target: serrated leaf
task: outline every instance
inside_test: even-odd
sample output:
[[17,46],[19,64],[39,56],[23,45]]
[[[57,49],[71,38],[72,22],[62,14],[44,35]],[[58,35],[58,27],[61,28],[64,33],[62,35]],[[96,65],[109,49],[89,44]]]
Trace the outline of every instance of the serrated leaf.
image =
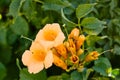
[[106,76],[108,75],[108,69],[112,67],[111,66],[110,62],[107,58],[103,57],[99,58],[99,59],[95,61],[95,66],[94,64],[93,68],[95,71],[100,73],[101,75]]
[[36,74],[30,74],[26,68],[25,68],[20,71],[20,75],[18,76],[20,76],[20,80],[46,80],[46,74],[45,70],[42,71]]
[[0,80],[3,80],[6,75],[7,75],[5,66],[0,62]]
[[101,31],[102,33],[102,31],[105,27],[106,26],[102,26],[106,23],[102,21],[101,21],[94,17],[87,17],[89,18],[84,18],[81,23],[81,26],[83,26],[84,33],[85,32],[91,35],[98,35]]
[[80,4],[76,9],[76,16],[78,19],[83,17],[90,13],[92,11],[95,4]]
[[115,44],[113,51],[113,53],[117,54],[115,55],[120,55],[120,46],[116,45]]
[[12,31],[16,34],[21,35],[27,35],[29,30],[28,24],[24,18],[20,16],[16,16],[18,17],[15,19],[14,25],[13,23],[10,27]]
[[75,27],[77,24],[67,19],[64,14],[63,9],[61,9],[62,21],[67,27]]
[[10,3],[9,11],[8,15],[12,15],[14,17],[18,16],[20,11],[20,9],[22,5],[25,0],[12,0],[11,5]]

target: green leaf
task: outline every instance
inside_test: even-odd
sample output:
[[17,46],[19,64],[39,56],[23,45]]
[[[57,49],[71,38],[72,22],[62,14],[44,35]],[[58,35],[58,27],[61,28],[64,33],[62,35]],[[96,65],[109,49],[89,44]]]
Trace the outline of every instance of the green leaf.
[[23,11],[23,13],[26,17],[28,20],[31,20],[37,17],[35,17],[37,13],[35,10],[36,5],[35,4],[33,1],[34,0],[25,0],[25,1],[22,7]]
[[20,71],[20,75],[18,76],[20,76],[20,80],[46,80],[46,74],[45,70],[43,70],[40,72],[36,74],[30,74],[26,68],[25,68]]
[[19,36],[17,34],[13,34],[15,33],[11,30],[10,26],[9,28],[6,29],[8,29],[7,34],[7,40],[8,44],[12,45],[15,44],[16,41]]
[[8,15],[12,15],[14,17],[18,16],[20,12],[20,9],[22,5],[25,0],[12,0],[11,5],[10,3],[9,11]]
[[4,78],[7,74],[6,73],[6,69],[4,65],[0,62],[0,80],[3,80]]
[[85,37],[87,38],[86,39],[87,45],[92,47],[96,45],[94,44],[99,40],[101,40],[101,37],[94,35],[89,35]]
[[62,21],[67,27],[75,27],[77,24],[69,20],[68,20],[64,14],[63,9],[61,9]]
[[7,29],[4,27],[0,27],[0,45],[6,45],[7,43],[7,35],[6,32],[7,34]]
[[85,32],[91,35],[98,35],[101,31],[102,33],[102,31],[105,27],[106,26],[102,26],[106,23],[102,21],[101,21],[94,17],[87,17],[89,18],[84,18],[81,23],[81,26],[83,26],[84,33]]
[[62,80],[62,77],[60,76],[51,76],[46,80]]
[[105,24],[105,22],[101,21],[94,17],[86,17],[88,18],[84,18],[81,23],[81,25],[85,28],[89,29],[93,29],[102,28],[100,27],[105,28],[101,25]]
[[66,74],[68,73],[64,73],[61,75],[63,80],[70,80],[70,75]]
[[45,9],[43,10],[54,10],[60,13],[61,8],[63,8],[67,7],[71,5],[67,0],[63,1],[65,0],[45,0],[45,1],[42,7]]
[[21,35],[27,35],[29,30],[28,24],[24,18],[20,16],[17,16],[15,20],[14,25],[13,23],[10,27],[12,31],[16,34]]
[[71,74],[71,80],[83,80],[83,78],[82,74],[79,74],[81,73],[77,71],[73,71]]
[[6,45],[2,46],[1,45],[0,52],[0,61],[6,64],[10,62],[12,54],[11,53],[12,51],[10,46]]
[[55,76],[51,76],[46,80],[70,80],[70,76],[68,74],[64,73],[60,74],[62,75]]
[[119,75],[120,75],[120,69],[116,68],[118,69],[113,69],[112,72],[112,76],[114,76],[114,78]]
[[90,13],[92,11],[95,4],[80,4],[76,9],[76,16],[78,19],[83,17]]
[[117,54],[115,55],[120,55],[120,46],[116,45],[114,45],[113,53]]
[[113,28],[115,29],[114,32],[118,35],[120,35],[120,19],[118,18],[119,19],[114,19],[112,20]]
[[97,73],[98,71],[101,75],[105,76],[108,76],[108,69],[112,67],[111,66],[110,62],[107,58],[103,57],[99,58],[99,59],[95,61],[95,66],[93,66],[93,68]]

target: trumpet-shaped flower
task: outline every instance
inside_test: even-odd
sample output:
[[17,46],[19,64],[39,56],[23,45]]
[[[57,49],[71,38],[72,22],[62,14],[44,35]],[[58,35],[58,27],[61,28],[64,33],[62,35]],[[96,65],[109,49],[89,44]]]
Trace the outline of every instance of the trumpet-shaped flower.
[[44,47],[48,48],[49,49],[53,47],[55,47],[60,44],[62,44],[65,38],[64,34],[61,30],[59,24],[55,23],[51,24],[46,24],[44,28],[39,31],[36,37],[35,41],[37,41],[44,45]]
[[40,72],[42,69],[43,71],[44,66],[46,69],[52,66],[53,60],[53,56],[52,51],[48,50],[50,51],[46,51],[43,47],[42,45],[41,45],[37,42],[32,42],[32,44],[30,48],[30,50],[26,50],[23,54],[22,56],[22,60],[23,64],[27,66],[28,67],[28,71],[31,73],[35,73],[33,74]]

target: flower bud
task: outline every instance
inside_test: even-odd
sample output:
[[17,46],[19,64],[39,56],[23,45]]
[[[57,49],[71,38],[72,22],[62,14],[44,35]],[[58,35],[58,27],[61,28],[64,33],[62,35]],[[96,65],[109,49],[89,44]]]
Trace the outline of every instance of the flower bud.
[[85,61],[88,62],[98,59],[99,53],[96,51],[94,51],[90,53],[86,56]]
[[76,43],[76,49],[78,50],[83,44],[85,40],[85,36],[84,35],[80,35],[77,40]]
[[57,66],[65,70],[67,69],[67,64],[61,59],[59,57],[55,55],[53,55],[54,61],[53,63]]
[[65,44],[61,44],[56,47],[55,48],[58,54],[59,54],[66,59],[67,57],[67,51],[65,46],[63,45]]
[[68,42],[69,40],[69,49],[68,49],[71,53],[72,54],[76,54],[76,47],[74,41],[73,43],[73,39],[69,39]]
[[70,39],[76,39],[76,37],[78,37],[80,33],[79,30],[80,29],[74,28],[71,32],[68,37]]
[[81,48],[77,51],[77,55],[79,56],[84,52]]
[[79,62],[79,57],[76,55],[72,55],[70,58],[71,62],[75,64]]

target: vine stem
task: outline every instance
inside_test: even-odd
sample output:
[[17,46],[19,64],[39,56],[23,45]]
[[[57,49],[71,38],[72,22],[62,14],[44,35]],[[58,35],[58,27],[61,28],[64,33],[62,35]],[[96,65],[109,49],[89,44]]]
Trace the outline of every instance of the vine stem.
[[33,40],[29,38],[22,35],[21,34],[21,38],[23,38],[28,40],[32,42],[33,42]]
[[67,36],[68,38],[68,32],[65,26],[65,24],[63,24],[63,26],[65,30]]
[[44,4],[44,2],[39,0],[34,0],[34,1],[39,3]]
[[112,52],[114,50],[112,49],[104,51],[103,52],[98,55],[101,55],[107,52]]
[[80,17],[78,20],[78,27],[80,31],[81,34],[82,32],[80,21]]

